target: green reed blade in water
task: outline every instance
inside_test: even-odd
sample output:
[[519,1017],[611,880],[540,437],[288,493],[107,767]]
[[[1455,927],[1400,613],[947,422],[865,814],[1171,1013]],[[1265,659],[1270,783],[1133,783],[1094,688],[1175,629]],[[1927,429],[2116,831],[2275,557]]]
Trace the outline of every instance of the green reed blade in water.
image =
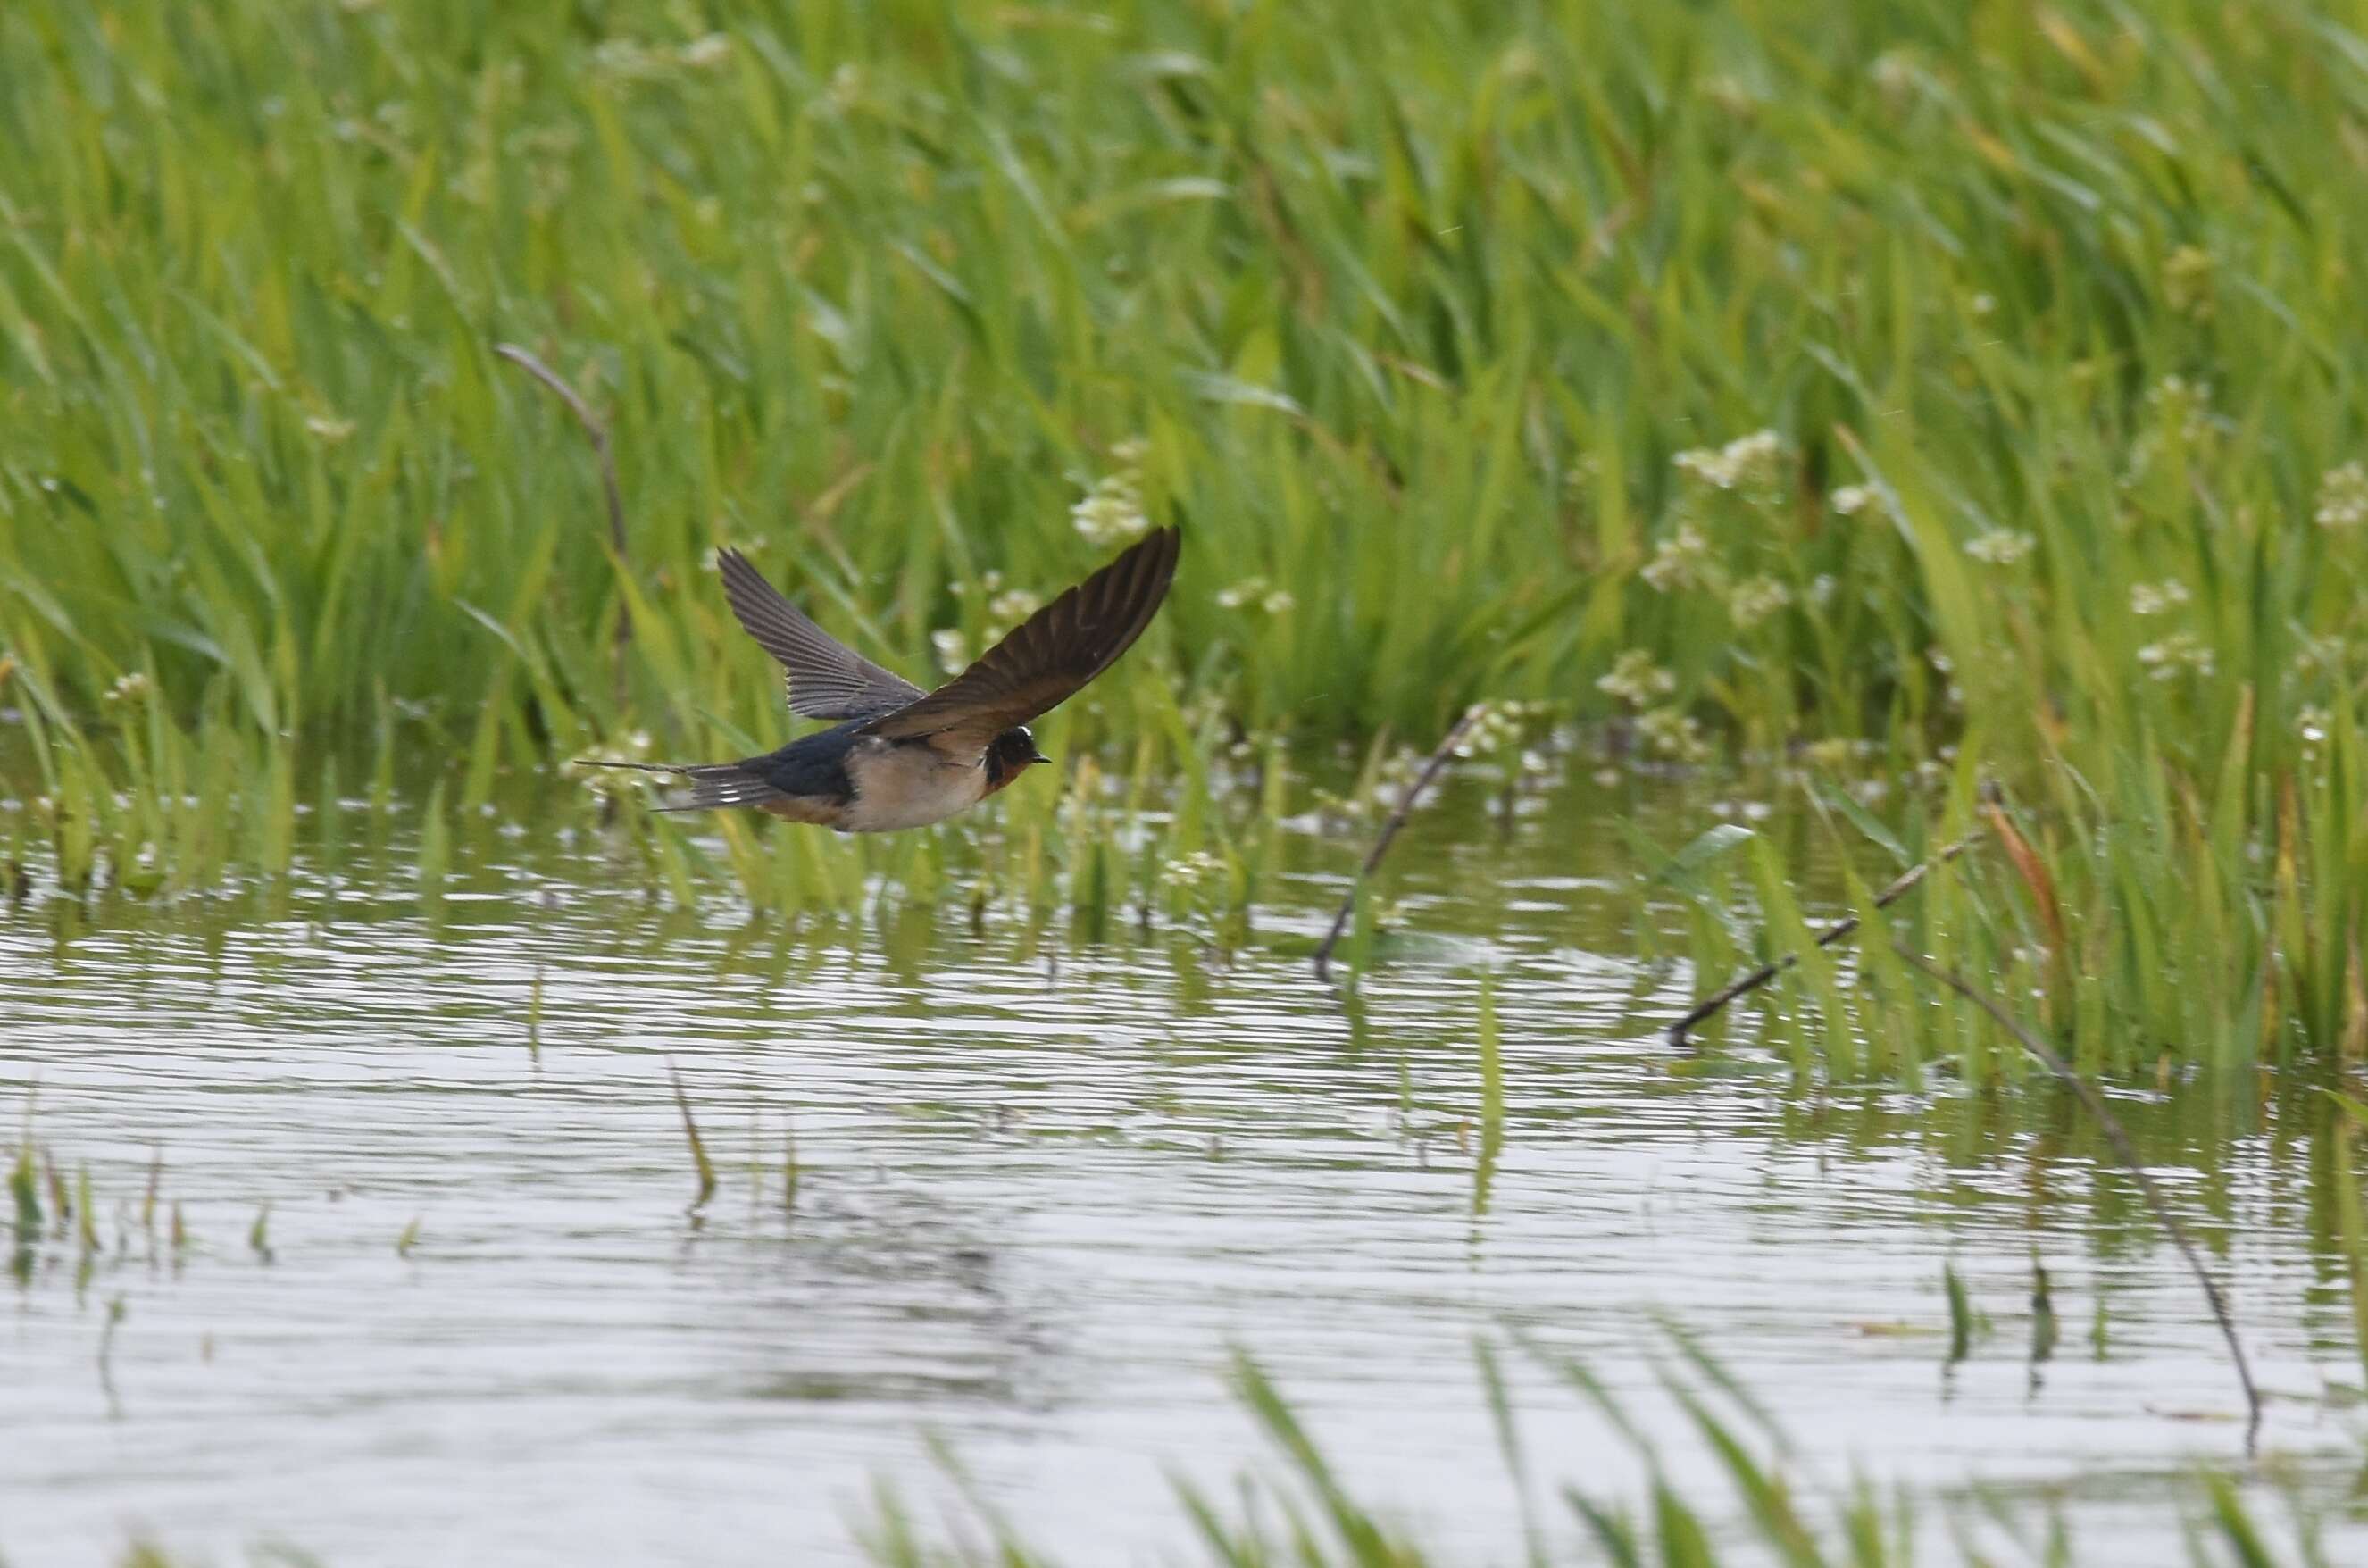
[[680,1115],[686,1138],[697,1175],[697,1191],[689,1210],[695,1219],[716,1191],[717,1184],[716,1174],[699,1130],[677,1068],[669,1055],[666,1063],[673,1097]]
[[2328,1160],[2339,1243],[2347,1279],[2356,1355],[2361,1362],[2364,1381],[2368,1381],[2368,1213],[2364,1213],[2357,1166],[2362,1131],[2368,1128],[2368,1106],[2330,1089],[2325,1092],[2336,1104]]
[[38,1237],[44,1223],[32,1142],[28,1134],[19,1147],[17,1158],[11,1167],[8,1184],[13,1204],[15,1228],[20,1244]]
[[1964,1360],[1968,1354],[1975,1331],[1975,1317],[1961,1278],[1952,1264],[1943,1264],[1942,1279],[1950,1324],[1950,1341],[1946,1358],[1952,1364]]
[[1505,1090],[1494,976],[1484,972],[1479,989],[1477,1028],[1481,1091],[1479,1151],[1474,1169],[1473,1204],[1474,1214],[1485,1214],[1505,1135]]

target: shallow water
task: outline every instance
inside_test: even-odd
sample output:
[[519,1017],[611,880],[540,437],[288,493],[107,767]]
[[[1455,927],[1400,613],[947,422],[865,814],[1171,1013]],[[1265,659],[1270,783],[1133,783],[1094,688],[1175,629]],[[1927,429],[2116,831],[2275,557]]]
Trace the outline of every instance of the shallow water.
[[[726,888],[693,912],[647,900],[588,835],[489,830],[457,850],[465,874],[431,921],[402,885],[403,840],[271,895],[0,918],[0,1118],[24,1112],[69,1183],[87,1166],[104,1251],[82,1278],[71,1243],[45,1242],[0,1314],[0,1551],[17,1565],[104,1563],[139,1536],[222,1562],[282,1541],[333,1563],[853,1562],[882,1478],[931,1522],[951,1495],[930,1435],[960,1455],[988,1501],[1069,1563],[1167,1560],[1184,1534],[1169,1478],[1219,1484],[1270,1453],[1225,1389],[1228,1353],[1254,1352],[1349,1478],[1459,1561],[1515,1559],[1520,1523],[1472,1362],[1475,1334],[1502,1346],[1534,1473],[1619,1494],[1637,1474],[1632,1454],[1508,1334],[1578,1357],[1649,1417],[1705,1500],[1726,1498],[1655,1390],[1666,1315],[1693,1333],[1783,1421],[1809,1468],[1957,1489],[1976,1479],[2058,1497],[2093,1562],[2169,1562],[2179,1549],[2171,1485],[2192,1463],[2242,1464],[2237,1390],[2194,1288],[2060,1096],[1805,1091],[1749,1046],[1688,1059],[1659,1043],[1693,978],[1634,956],[1625,855],[1600,824],[1632,812],[1669,843],[1713,821],[1707,800],[1639,801],[1575,776],[1503,834],[1463,787],[1402,839],[1388,875],[1414,928],[1463,940],[1413,950],[1363,986],[1359,1018],[1309,979],[1303,951],[1359,853],[1360,834],[1304,834],[1251,947],[1228,958],[1131,923],[1099,943],[881,900],[872,918],[831,928],[749,922]],[[2359,1378],[2302,1131],[2309,1099],[2207,1084],[2119,1099],[2140,1145],[2214,1251],[2272,1403],[2261,1443],[2277,1487],[2332,1506],[2358,1461],[2362,1422],[2325,1390]],[[1508,1135],[1485,1213],[1474,1212],[1475,1006],[1486,966],[1502,1021]],[[1941,1273],[1952,1262],[1994,1328],[1950,1368]],[[2052,1274],[2062,1343],[2034,1368],[2028,1302],[2034,1253]],[[696,1112],[720,1187],[699,1213],[669,1058]],[[803,1174],[793,1214],[781,1207],[783,1133],[793,1123]],[[2329,1539],[2368,1551],[2368,1529],[2337,1510]],[[141,1218],[153,1161],[161,1165],[155,1235]],[[191,1240],[177,1262],[165,1231],[177,1203]]]

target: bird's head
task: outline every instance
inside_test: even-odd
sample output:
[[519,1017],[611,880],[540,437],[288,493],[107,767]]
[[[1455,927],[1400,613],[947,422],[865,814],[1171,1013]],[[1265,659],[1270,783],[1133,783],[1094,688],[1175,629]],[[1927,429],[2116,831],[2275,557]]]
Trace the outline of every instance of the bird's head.
[[1033,765],[1047,763],[1051,760],[1041,753],[1030,732],[1024,726],[1016,726],[999,733],[988,746],[985,760],[988,777],[988,793],[999,790]]

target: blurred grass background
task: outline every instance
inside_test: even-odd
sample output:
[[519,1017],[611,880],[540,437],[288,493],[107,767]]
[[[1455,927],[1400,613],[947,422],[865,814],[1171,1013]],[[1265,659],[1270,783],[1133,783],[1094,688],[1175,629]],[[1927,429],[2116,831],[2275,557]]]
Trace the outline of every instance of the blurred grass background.
[[[775,671],[732,627],[706,560],[734,542],[836,628],[918,676],[961,658],[1153,521],[1189,530],[1178,593],[1139,653],[1055,726],[1074,750],[1121,736],[1136,777],[1186,774],[1213,735],[1269,747],[1435,733],[1468,701],[1543,701],[1568,719],[1608,719],[1655,764],[1753,756],[1904,786],[1877,805],[1907,856],[1978,823],[1977,778],[2009,781],[2023,852],[1948,873],[1907,917],[1928,949],[2001,975],[2109,1061],[2367,1053],[2368,794],[2362,766],[2368,368],[2368,15],[2357,5],[1609,4],[745,4],[17,0],[0,24],[0,695],[32,732],[17,834],[74,873],[149,860],[165,881],[286,860],[296,801],[449,757],[456,800],[482,800],[496,775],[606,745],[698,757],[780,737]],[[612,425],[629,526],[624,559],[608,551],[596,467],[564,407],[493,352],[506,339],[546,357]],[[1793,991],[1811,1017],[1849,1006],[1812,965]],[[1795,928],[1781,866],[1756,875],[1774,929]],[[610,638],[632,615],[620,702]]]

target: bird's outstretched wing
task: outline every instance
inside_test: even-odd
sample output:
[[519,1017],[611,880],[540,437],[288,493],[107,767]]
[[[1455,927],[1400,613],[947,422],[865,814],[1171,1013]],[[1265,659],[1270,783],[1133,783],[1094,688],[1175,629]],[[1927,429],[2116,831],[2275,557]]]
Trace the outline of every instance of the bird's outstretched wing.
[[733,549],[718,551],[717,562],[729,603],[744,630],[786,668],[789,707],[800,717],[842,721],[872,717],[908,706],[925,696],[920,687],[851,652],[777,592],[745,557]]
[[1158,610],[1175,574],[1180,542],[1179,530],[1170,528],[1152,533],[1081,583],[1058,596],[950,682],[920,699],[871,722],[867,732],[890,739],[936,738],[944,750],[960,754],[980,753],[996,734],[1052,709],[1099,676],[1133,643]]

